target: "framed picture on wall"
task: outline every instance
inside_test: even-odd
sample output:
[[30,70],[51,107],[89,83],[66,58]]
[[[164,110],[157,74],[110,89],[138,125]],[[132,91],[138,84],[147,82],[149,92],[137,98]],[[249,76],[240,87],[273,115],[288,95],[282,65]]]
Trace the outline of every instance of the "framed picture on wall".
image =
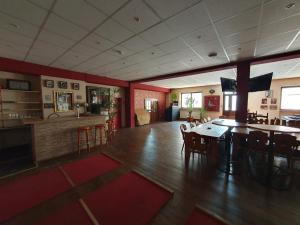
[[220,96],[218,95],[212,95],[208,96],[204,96],[204,106],[207,111],[219,112],[220,106]]
[[72,89],[75,90],[79,90],[80,88],[80,84],[78,83],[72,83]]
[[277,110],[278,109],[277,105],[270,105],[269,108],[271,110]]
[[276,105],[277,103],[277,99],[275,98],[271,98],[271,104],[275,105],[274,104]]
[[262,105],[259,107],[263,110],[268,110],[268,105]]
[[68,86],[66,81],[58,81],[58,87],[62,89],[67,89]]
[[262,104],[267,104],[267,98],[262,98],[261,103]]
[[54,88],[54,81],[52,80],[44,80],[44,86],[47,88]]

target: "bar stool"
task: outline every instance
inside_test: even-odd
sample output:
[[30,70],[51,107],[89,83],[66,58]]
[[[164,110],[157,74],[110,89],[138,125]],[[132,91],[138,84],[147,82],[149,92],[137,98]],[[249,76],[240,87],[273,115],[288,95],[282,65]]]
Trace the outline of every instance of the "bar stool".
[[106,144],[111,143],[112,141],[112,139],[114,135],[114,127],[113,120],[109,119],[111,120],[107,120],[106,122],[107,124],[106,139]]
[[[96,147],[97,140],[99,140],[100,147],[103,144],[102,139],[103,141],[103,137],[102,134],[105,133],[105,125],[103,124],[99,124],[95,125],[95,132],[94,136],[95,146]],[[97,131],[99,132],[99,136],[97,136]]]
[[[91,127],[87,126],[84,126],[77,128],[77,134],[78,148],[78,152],[80,155],[81,147],[82,141],[84,145],[85,143],[87,147],[87,151],[90,151],[90,141],[91,131]],[[82,139],[81,137],[83,134],[84,138]]]

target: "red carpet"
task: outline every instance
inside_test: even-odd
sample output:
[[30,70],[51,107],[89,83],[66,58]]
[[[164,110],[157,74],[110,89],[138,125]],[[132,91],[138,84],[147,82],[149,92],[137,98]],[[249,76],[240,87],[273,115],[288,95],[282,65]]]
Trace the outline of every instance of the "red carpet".
[[75,184],[79,184],[101,175],[107,172],[120,166],[120,163],[116,161],[105,155],[100,154],[102,155],[97,155],[89,157],[88,158],[73,162],[63,165],[62,167]]
[[186,225],[228,225],[220,219],[211,215],[197,207],[196,206],[190,216]]
[[45,170],[33,175],[23,177],[2,186],[0,186],[0,223],[9,218],[46,200],[47,200],[64,191],[65,191],[71,187],[59,169],[57,168],[53,169]]
[[59,211],[52,214],[47,217],[41,221],[38,225],[89,225],[93,225],[92,221],[89,218],[87,214],[79,202],[78,201],[70,204],[65,207]]
[[83,199],[93,214],[101,224],[106,225],[145,225],[159,212],[161,207],[169,201],[173,194],[152,182],[133,172],[127,174],[120,177],[108,184],[102,187],[96,191],[89,194]]

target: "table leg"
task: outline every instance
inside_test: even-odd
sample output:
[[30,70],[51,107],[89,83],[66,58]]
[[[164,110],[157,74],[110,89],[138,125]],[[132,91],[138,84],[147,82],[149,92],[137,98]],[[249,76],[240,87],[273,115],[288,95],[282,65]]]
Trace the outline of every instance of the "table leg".
[[267,180],[267,184],[270,185],[272,180],[273,166],[274,159],[273,148],[274,135],[274,131],[270,131],[269,141],[268,158],[268,165]]

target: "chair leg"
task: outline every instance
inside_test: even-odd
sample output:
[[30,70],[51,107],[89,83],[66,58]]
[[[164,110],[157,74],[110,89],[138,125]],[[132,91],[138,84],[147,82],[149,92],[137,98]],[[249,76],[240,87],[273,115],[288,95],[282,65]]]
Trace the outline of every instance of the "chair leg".
[[181,154],[183,152],[185,144],[183,143],[181,151]]

